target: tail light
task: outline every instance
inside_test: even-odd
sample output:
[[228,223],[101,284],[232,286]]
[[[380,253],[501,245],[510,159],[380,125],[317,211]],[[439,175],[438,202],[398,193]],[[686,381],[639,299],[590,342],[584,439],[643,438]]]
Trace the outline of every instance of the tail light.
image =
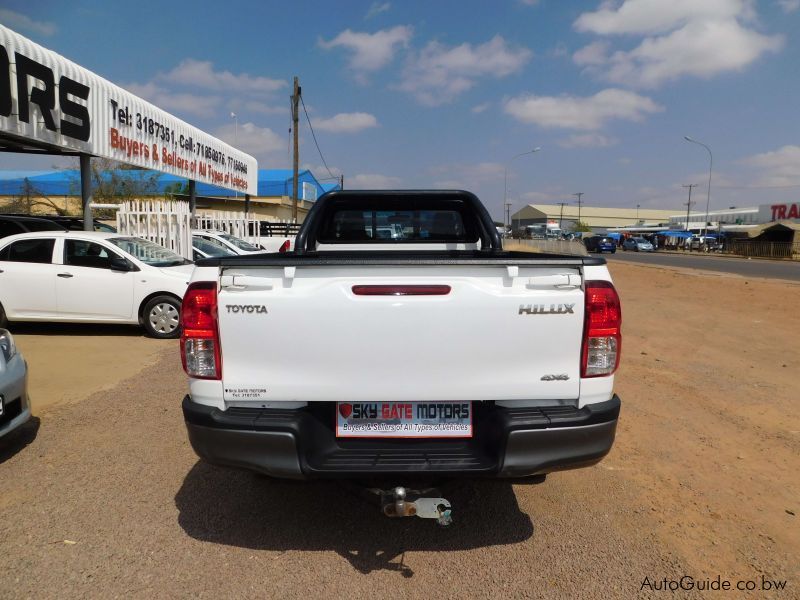
[[217,314],[217,291],[215,282],[197,282],[189,285],[182,302],[181,311],[182,336],[181,341],[181,356],[184,370],[190,377],[204,379],[221,379],[221,358]]
[[581,377],[595,377],[612,375],[618,368],[621,350],[621,308],[618,293],[609,281],[587,281],[585,287],[585,316]]
[[286,239],[280,247],[278,251],[278,252],[283,253],[289,251],[290,247],[290,240]]

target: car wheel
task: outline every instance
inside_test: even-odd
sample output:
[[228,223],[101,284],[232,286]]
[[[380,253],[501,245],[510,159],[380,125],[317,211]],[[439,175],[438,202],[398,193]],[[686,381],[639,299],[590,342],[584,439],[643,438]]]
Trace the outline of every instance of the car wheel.
[[180,310],[181,304],[179,300],[174,297],[165,295],[155,297],[146,304],[142,313],[144,329],[150,337],[161,339],[177,338],[180,334]]

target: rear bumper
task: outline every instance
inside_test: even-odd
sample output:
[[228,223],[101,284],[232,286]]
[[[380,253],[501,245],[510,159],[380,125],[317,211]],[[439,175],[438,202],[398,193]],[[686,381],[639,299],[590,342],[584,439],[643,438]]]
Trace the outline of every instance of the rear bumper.
[[431,475],[453,477],[522,477],[597,464],[608,452],[613,444],[621,403],[616,394],[611,400],[581,408],[559,405],[530,408],[504,408],[490,403],[474,403],[474,437],[468,440],[444,440],[346,439],[336,438],[332,426],[335,407],[333,403],[318,403],[303,409],[231,408],[225,411],[193,402],[189,396],[184,397],[183,410],[190,441],[197,455],[211,463],[248,469],[277,477],[301,479],[320,478],[363,478],[388,475]]

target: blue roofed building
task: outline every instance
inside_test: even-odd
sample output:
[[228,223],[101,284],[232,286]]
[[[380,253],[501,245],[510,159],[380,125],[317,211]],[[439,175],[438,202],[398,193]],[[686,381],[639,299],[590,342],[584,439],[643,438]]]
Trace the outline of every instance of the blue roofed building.
[[[53,171],[0,171],[0,212],[26,212],[24,207],[35,206],[34,212],[51,212],[57,210],[66,214],[81,214],[80,172],[76,169]],[[158,171],[135,169],[115,169],[99,173],[102,182],[120,190],[120,197],[170,198],[188,200],[188,180]],[[257,218],[274,221],[287,221],[291,220],[293,176],[291,169],[263,169],[258,171],[258,195],[250,197],[250,210]],[[197,209],[204,210],[244,211],[245,196],[231,190],[199,182],[196,187]],[[321,183],[309,169],[298,173],[298,220],[302,220],[317,198],[326,192],[341,189],[338,183]],[[102,184],[98,181],[94,181],[93,188]]]

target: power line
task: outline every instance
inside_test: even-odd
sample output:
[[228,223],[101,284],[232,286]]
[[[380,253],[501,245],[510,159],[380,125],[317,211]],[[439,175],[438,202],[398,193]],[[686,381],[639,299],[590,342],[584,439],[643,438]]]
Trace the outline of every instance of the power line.
[[339,178],[336,176],[334,176],[332,172],[328,166],[322,153],[316,138],[315,133],[305,106],[302,95],[301,94],[300,98],[303,109],[308,122],[309,126],[314,142],[319,154],[322,161],[331,178]]
[[731,186],[717,185],[716,187],[720,189],[745,190],[751,189],[755,190],[764,189],[785,189],[800,188],[800,184],[792,184],[790,185],[761,186]]

